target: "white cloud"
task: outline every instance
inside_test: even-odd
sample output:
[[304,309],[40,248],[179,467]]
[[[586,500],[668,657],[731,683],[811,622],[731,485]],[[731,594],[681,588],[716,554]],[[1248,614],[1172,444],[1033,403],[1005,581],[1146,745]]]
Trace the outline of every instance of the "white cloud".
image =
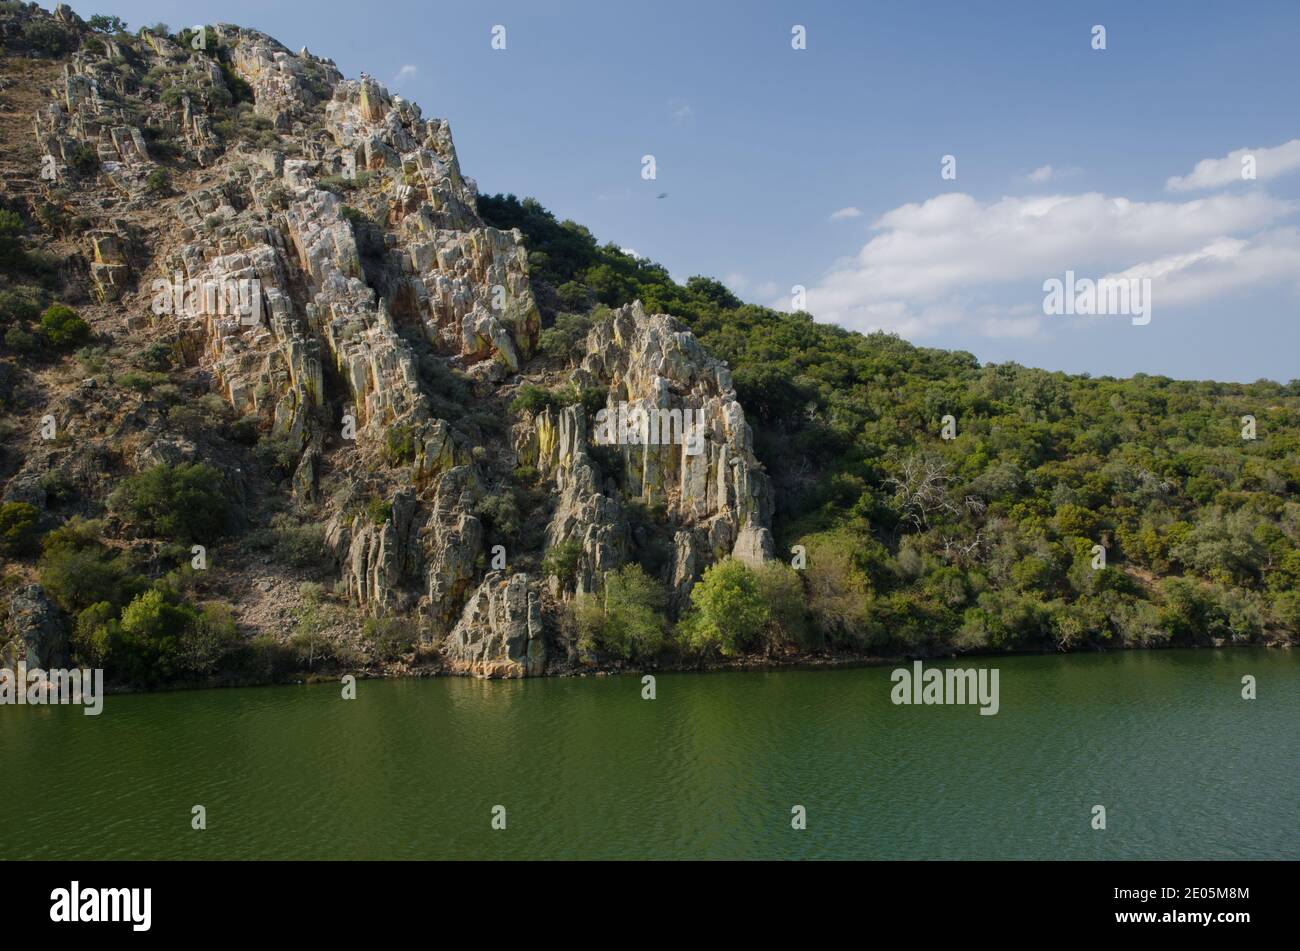
[[1152,298],[1156,307],[1194,304],[1229,292],[1290,282],[1300,291],[1300,233],[1294,226],[1264,232],[1247,239],[1226,238],[1185,253],[1168,256],[1134,266],[1114,276],[1121,277],[1151,277],[1153,281]]
[[1254,149],[1244,148],[1233,151],[1221,158],[1200,160],[1188,175],[1171,177],[1166,182],[1166,189],[1170,191],[1187,191],[1226,186],[1243,180],[1243,158],[1249,155],[1254,157],[1256,181],[1265,181],[1282,175],[1300,168],[1300,139],[1294,139],[1276,147]]
[[402,65],[390,84],[392,86],[397,86],[408,80],[413,79],[418,75],[418,66],[411,64]]
[[643,256],[639,252],[634,249],[627,247],[621,247],[619,251],[635,259],[639,259]]
[[[1216,195],[1195,200],[1143,202],[1094,193],[1004,198],[984,203],[964,193],[950,193],[894,208],[872,224],[877,233],[854,257],[838,262],[807,292],[807,309],[819,319],[859,330],[884,329],[919,339],[956,325],[991,337],[1033,333],[1033,313],[1003,319],[989,315],[1013,313],[998,301],[1021,305],[1041,299],[1041,282],[1070,268],[1081,275],[1101,276],[1142,266],[1165,268],[1167,285],[1189,300],[1264,278],[1291,262],[1298,244],[1283,231],[1248,239],[1234,256],[1231,242],[1268,227],[1296,210],[1296,204],[1256,192]],[[778,298],[773,306],[789,307]],[[1208,259],[1185,257],[1206,254]]]
[[1073,176],[1081,173],[1082,169],[1073,166],[1061,168],[1057,168],[1050,164],[1046,164],[1031,171],[1026,177],[1027,181],[1034,184],[1040,184]]
[[863,213],[858,207],[849,206],[838,210],[834,212],[829,216],[829,220],[834,221],[862,217]]

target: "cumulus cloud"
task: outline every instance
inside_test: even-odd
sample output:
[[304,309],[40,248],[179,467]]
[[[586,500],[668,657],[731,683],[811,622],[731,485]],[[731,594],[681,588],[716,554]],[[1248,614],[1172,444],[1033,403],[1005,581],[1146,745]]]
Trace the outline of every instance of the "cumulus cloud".
[[1034,314],[1012,315],[1010,307],[1041,298],[1041,282],[1070,270],[1093,277],[1139,269],[1159,269],[1168,299],[1193,300],[1265,278],[1297,263],[1294,231],[1260,232],[1296,210],[1296,204],[1258,192],[1215,195],[1194,200],[1143,202],[1091,192],[979,201],[964,193],[950,193],[887,211],[871,225],[877,233],[854,257],[838,262],[807,293],[807,309],[819,319],[859,330],[882,329],[921,339],[953,326],[993,336],[1021,336],[1033,333]]
[[1193,250],[1138,264],[1114,276],[1121,277],[1151,277],[1153,282],[1153,300],[1160,306],[1192,304],[1234,291],[1290,283],[1295,290],[1300,291],[1300,233],[1294,226],[1267,231],[1246,239],[1226,238]]
[[403,64],[389,85],[397,86],[408,80],[414,79],[418,74],[418,66],[411,64]]
[[1264,181],[1275,178],[1300,168],[1300,139],[1294,139],[1276,147],[1255,149],[1243,148],[1229,153],[1222,158],[1204,159],[1197,163],[1188,175],[1171,177],[1166,182],[1166,189],[1175,192],[1199,190],[1226,186],[1243,180],[1243,159],[1252,155],[1255,161],[1255,180]]
[[841,209],[834,212],[829,216],[829,220],[834,221],[862,217],[863,213],[858,207],[849,206]]

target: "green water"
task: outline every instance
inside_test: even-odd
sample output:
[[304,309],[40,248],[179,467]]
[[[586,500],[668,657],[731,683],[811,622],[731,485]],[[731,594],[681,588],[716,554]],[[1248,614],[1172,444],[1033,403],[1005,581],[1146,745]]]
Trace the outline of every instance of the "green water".
[[[980,717],[977,707],[894,706],[887,669],[660,675],[655,701],[643,700],[636,676],[489,683],[449,678],[359,683],[356,701],[344,701],[333,684],[108,697],[98,719],[71,707],[0,707],[0,856],[7,858],[1293,858],[1300,857],[1300,654],[1235,649],[969,659],[961,665],[999,668],[1001,712]],[[1258,700],[1240,699],[1243,674],[1258,678]],[[1106,805],[1107,830],[1089,828],[1093,804]],[[207,830],[191,830],[191,806],[206,806]],[[791,829],[791,806],[807,808],[807,830]],[[491,829],[492,808],[506,806],[506,830]]]

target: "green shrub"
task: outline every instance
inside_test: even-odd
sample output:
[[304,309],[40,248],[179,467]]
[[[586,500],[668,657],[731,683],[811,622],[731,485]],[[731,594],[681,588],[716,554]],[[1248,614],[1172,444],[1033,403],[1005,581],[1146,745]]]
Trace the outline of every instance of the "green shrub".
[[[340,175],[323,176],[318,181],[320,187],[338,194],[353,190],[358,186],[355,179]],[[340,213],[347,218],[349,211],[359,214],[356,210],[345,205]]]
[[510,406],[511,412],[536,414],[548,409],[555,408],[557,403],[553,395],[547,389],[531,384],[525,384],[519,387]]
[[87,607],[76,615],[71,641],[72,654],[78,663],[93,667],[105,667],[108,661],[113,639],[118,633],[118,608],[110,602],[100,601]]
[[521,516],[514,495],[507,490],[484,495],[474,506],[473,513],[485,522],[490,532],[499,539],[514,539],[521,529]]
[[285,516],[277,516],[273,521],[274,540],[273,547],[277,561],[298,568],[320,567],[328,562],[329,554],[326,548],[324,526],[318,523],[297,523]]
[[707,568],[691,592],[690,607],[678,630],[685,647],[698,652],[717,650],[725,656],[740,654],[756,646],[764,627],[769,621],[769,608],[763,601],[757,577],[745,564],[735,559],[727,558]]
[[115,553],[101,542],[95,533],[98,524],[74,518],[60,528],[48,533],[43,542],[44,553],[39,564],[41,587],[65,611],[75,614],[101,602],[121,606],[146,586],[144,580],[134,574],[129,556]]
[[555,576],[559,581],[562,590],[571,590],[575,583],[575,576],[582,550],[582,544],[575,539],[570,539],[549,548],[544,555],[541,568],[543,577]]
[[91,334],[91,328],[73,309],[62,304],[53,304],[44,311],[40,320],[40,331],[53,348],[67,350],[80,346],[88,340]]
[[241,417],[229,424],[228,436],[231,440],[245,446],[253,446],[258,444],[261,421],[257,415],[251,414]]
[[350,223],[357,226],[363,226],[371,222],[369,218],[362,212],[352,206],[344,205],[340,210],[341,216]]
[[580,405],[588,415],[593,415],[606,405],[607,394],[605,389],[597,387],[584,388],[580,390],[571,383],[558,389],[553,395],[554,405],[563,406]]
[[110,665],[119,676],[131,682],[149,684],[167,681],[184,669],[186,645],[185,640],[188,630],[199,618],[198,612],[189,605],[176,603],[169,593],[159,588],[152,588],[137,597],[123,610],[115,637],[110,642]]
[[86,22],[88,27],[93,31],[106,34],[113,34],[124,33],[128,31],[128,25],[117,16],[108,16],[96,14],[89,17]]
[[299,665],[304,665],[309,669],[314,668],[317,662],[330,659],[335,653],[333,645],[324,638],[323,632],[327,619],[322,586],[314,583],[306,583],[301,586],[302,609],[290,643],[296,654]]
[[30,553],[37,549],[38,529],[40,512],[35,506],[21,502],[11,502],[0,505],[0,551],[10,555],[21,555]]
[[281,643],[273,635],[263,634],[258,635],[243,643],[232,659],[232,667],[253,680],[273,680],[300,669],[295,651],[289,646]]
[[166,383],[168,379],[167,374],[131,369],[115,376],[115,382],[125,388],[142,393],[146,393]]
[[[594,299],[594,295],[586,285],[575,281],[569,281],[557,287],[557,296],[563,306],[570,310],[582,311],[590,307]],[[548,355],[568,355],[570,349],[553,339],[550,346],[547,350]]]
[[42,543],[43,552],[48,553],[60,551],[77,551],[103,547],[101,540],[104,526],[101,522],[84,518],[80,516],[74,516],[47,534]]
[[24,261],[25,255],[21,239],[25,229],[21,217],[15,212],[5,209],[0,209],[0,267],[7,271],[18,266]]
[[67,474],[61,470],[51,470],[41,477],[38,484],[45,495],[46,505],[57,506],[67,503],[77,496],[77,492],[75,486]]
[[83,143],[74,145],[68,158],[68,164],[77,174],[83,177],[90,177],[97,174],[100,169],[100,161],[97,151],[90,145]]
[[16,288],[0,290],[0,324],[20,324],[37,320],[40,313],[40,292],[38,288],[21,286]]
[[806,597],[800,573],[781,561],[768,561],[754,570],[760,600],[767,608],[767,618],[763,630],[763,643],[768,650],[789,646],[804,649],[814,646],[806,608]]
[[653,658],[662,649],[666,634],[665,594],[661,585],[636,564],[630,564],[605,574],[603,591],[596,594],[584,594],[575,599],[573,610],[579,636],[578,647],[585,652],[598,651],[619,657]]
[[49,20],[33,18],[24,24],[22,31],[23,39],[37,51],[49,57],[56,57],[73,48],[74,42],[72,34],[63,27]]
[[390,520],[392,513],[392,502],[380,496],[372,496],[366,505],[367,516],[370,522],[376,526],[382,525]]
[[1300,590],[1280,590],[1273,593],[1270,598],[1270,610],[1274,623],[1293,636],[1300,635]]
[[200,676],[207,676],[215,671],[228,651],[238,643],[238,637],[233,612],[228,605],[212,602],[200,606],[181,633],[178,649],[178,667],[181,671]]
[[389,662],[396,660],[413,649],[417,633],[413,623],[404,618],[369,618],[364,622],[362,634],[363,638],[371,647],[378,659]]
[[6,331],[4,339],[6,347],[17,353],[26,354],[34,353],[40,349],[40,339],[34,335],[17,326],[12,326]]
[[388,428],[385,435],[384,452],[384,457],[389,466],[394,467],[408,464],[414,461],[416,454],[416,432],[413,427],[402,425],[397,425]]
[[203,462],[176,466],[158,465],[129,477],[109,497],[109,507],[138,531],[179,542],[210,541],[224,533],[229,512],[223,479],[219,471]]
[[802,536],[798,542],[805,549],[806,565],[804,576],[808,593],[808,611],[818,632],[831,646],[845,648],[861,647],[868,632],[867,616],[873,595],[873,582],[858,560],[870,539],[856,532],[841,530]]
[[267,436],[258,440],[254,448],[254,455],[260,464],[282,476],[290,475],[297,466],[300,456],[300,451],[296,443],[290,440]]
[[571,362],[577,356],[585,352],[585,340],[593,322],[589,315],[569,313],[562,313],[557,316],[554,324],[540,333],[539,348],[548,358]]
[[[187,54],[193,52],[203,52],[211,55],[218,48],[218,37],[210,27],[200,26],[197,30],[187,27],[180,30],[175,38],[177,42]],[[194,48],[194,40],[202,35],[202,46]]]
[[144,187],[147,194],[153,197],[164,197],[171,194],[171,181],[168,172],[161,168],[154,168],[145,178]]

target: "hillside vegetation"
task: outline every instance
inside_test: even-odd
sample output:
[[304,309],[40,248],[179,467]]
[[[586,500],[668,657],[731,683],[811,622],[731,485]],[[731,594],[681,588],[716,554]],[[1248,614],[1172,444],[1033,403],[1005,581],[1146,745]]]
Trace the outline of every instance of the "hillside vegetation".
[[[744,304],[720,282],[699,276],[677,285],[662,266],[598,243],[585,227],[556,218],[535,200],[499,195],[480,198],[480,212],[493,225],[521,228],[529,245],[531,278],[550,325],[542,334],[542,351],[562,363],[598,310],[640,298],[647,310],[677,316],[714,355],[727,360],[776,492],[774,527],[780,552],[790,561],[796,544],[806,552],[804,583],[812,625],[799,628],[809,647],[886,651],[964,650],[1291,640],[1300,629],[1300,383],[1238,385],[1139,375],[1129,380],[1050,372],[1012,364],[982,365],[969,353],[916,347],[892,335],[855,333],[815,322],[812,316]],[[1256,439],[1243,439],[1244,416],[1254,416]],[[943,439],[943,417],[953,416],[955,438]],[[1096,544],[1104,548],[1105,568],[1094,568]]]

